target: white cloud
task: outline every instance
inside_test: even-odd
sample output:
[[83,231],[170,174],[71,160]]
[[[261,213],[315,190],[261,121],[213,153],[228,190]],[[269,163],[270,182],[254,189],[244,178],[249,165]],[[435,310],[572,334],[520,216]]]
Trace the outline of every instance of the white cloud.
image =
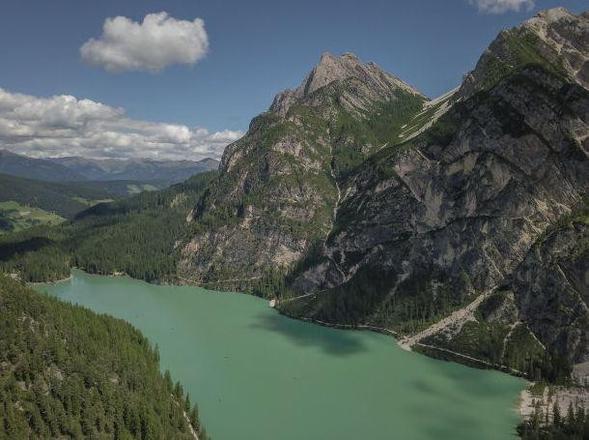
[[205,128],[190,128],[184,125],[143,121],[126,117],[124,110],[86,99],[78,99],[72,96],[64,95],[42,98],[22,94],[12,93],[0,88],[0,148],[5,148],[14,152],[36,157],[63,156],[81,156],[93,158],[122,158],[139,157],[157,159],[200,159],[205,157],[220,158],[225,146],[241,137],[243,133],[239,131],[227,130],[211,132]]
[[521,9],[530,10],[535,6],[535,0],[469,0],[470,4],[476,5],[479,11],[486,13],[499,14],[509,11],[520,11]]
[[103,26],[103,34],[97,39],[92,38],[82,45],[80,52],[84,61],[90,64],[102,67],[111,72],[134,71],[146,71],[157,72],[172,64],[187,64],[192,65],[204,57],[208,49],[208,39],[203,20],[197,17],[194,21],[178,20],[170,16],[165,12],[147,14],[141,23],[136,22],[122,16],[106,19]]

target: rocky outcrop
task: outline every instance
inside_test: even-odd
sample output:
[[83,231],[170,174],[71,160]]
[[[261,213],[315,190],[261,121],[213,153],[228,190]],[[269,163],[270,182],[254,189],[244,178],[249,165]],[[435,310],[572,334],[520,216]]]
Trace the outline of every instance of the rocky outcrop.
[[589,280],[589,225],[587,218],[588,211],[586,206],[572,215],[567,215],[538,238],[522,262],[506,280],[480,303],[469,321],[458,324],[453,323],[435,332],[429,332],[427,337],[419,341],[418,348],[422,345],[450,350],[526,375],[535,380],[543,378],[553,381],[571,375],[573,368],[578,371],[574,375],[582,378],[583,374],[579,373],[587,363],[589,348],[589,312],[588,308]]
[[394,95],[396,91],[401,90],[407,93],[425,98],[421,93],[398,78],[384,71],[372,62],[364,64],[352,53],[344,53],[340,58],[327,52],[322,54],[320,61],[296,89],[283,91],[276,96],[269,110],[284,116],[294,103],[301,103],[314,94],[318,90],[336,81],[342,81],[353,79],[359,81],[360,90],[355,90],[344,97],[340,96],[341,103],[350,111],[369,110],[372,105],[387,96]]
[[571,363],[589,362],[589,219],[587,210],[581,218],[566,219],[565,224],[556,228],[540,238],[514,273],[507,286],[514,292],[519,312],[519,319],[527,323],[530,329],[543,343],[561,356],[568,358]]
[[573,14],[563,8],[555,8],[541,12],[518,27],[501,32],[481,57],[474,70],[467,75],[455,98],[467,99],[479,91],[490,88],[500,80],[522,67],[531,64],[539,64],[552,71],[567,77],[585,87],[589,88],[589,11],[579,15]]

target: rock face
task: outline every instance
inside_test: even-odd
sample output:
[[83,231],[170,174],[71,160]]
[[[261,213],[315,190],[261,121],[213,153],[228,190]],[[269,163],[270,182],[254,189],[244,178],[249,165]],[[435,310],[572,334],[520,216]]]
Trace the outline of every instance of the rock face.
[[338,57],[324,53],[319,63],[296,90],[283,92],[276,97],[269,111],[253,119],[246,136],[226,148],[220,167],[221,175],[189,217],[195,226],[195,233],[184,249],[180,272],[183,278],[221,288],[247,288],[259,280],[286,271],[312,247],[324,239],[332,226],[334,211],[339,195],[339,182],[345,179],[352,168],[385,143],[389,133],[395,131],[420,109],[425,98],[409,86],[371,63],[365,65],[350,53]]
[[578,217],[548,233],[538,241],[515,272],[507,286],[514,291],[521,321],[528,323],[530,329],[544,344],[555,349],[558,354],[580,362],[589,360],[587,356],[589,340],[589,219],[586,211],[583,217]]
[[458,90],[428,104],[416,90],[372,64],[363,64],[349,53],[339,57],[326,54],[298,88],[278,94],[269,111],[254,119],[246,136],[227,148],[221,164],[221,175],[191,214],[195,232],[184,247],[180,274],[191,281],[229,288],[267,287],[261,293],[276,297],[283,313],[335,323],[366,324],[414,335],[417,342],[534,374],[556,374],[556,362],[573,363],[589,359],[587,298],[588,294],[586,207],[589,187],[588,13],[576,16],[562,8],[543,12],[514,29],[500,33]]
[[563,75],[587,88],[589,84],[589,11],[577,16],[562,8],[555,8],[541,12],[518,27],[501,32],[481,57],[475,68],[465,79],[456,97],[468,98],[478,91],[487,89],[519,68],[531,63],[537,63],[554,72]]
[[[555,223],[586,204],[589,187],[589,93],[582,75],[557,72],[548,64],[526,63],[493,83],[483,81],[485,61],[502,46],[506,34],[530,28],[566,35],[566,28],[576,37],[587,30],[587,15],[576,17],[559,9],[542,13],[519,28],[499,35],[460,90],[453,106],[427,131],[406,144],[382,150],[359,167],[343,193],[333,229],[319,262],[301,271],[290,286],[296,291],[316,294],[283,304],[285,313],[332,322],[359,323],[391,328],[403,333],[417,332],[470,302],[496,290],[505,291],[495,310],[487,300],[467,322],[458,323],[422,341],[495,363],[503,363],[522,369],[529,367],[509,344],[513,328],[521,340],[532,341],[529,358],[539,359],[545,353],[563,357],[570,363],[589,359],[587,297],[589,289],[586,227],[574,227],[562,239],[546,242],[545,234]],[[575,260],[561,270],[555,262],[574,247]],[[562,48],[577,45],[586,55],[589,45],[561,41]],[[493,344],[484,342],[492,336],[497,340]]]
[[[532,67],[506,80],[489,92],[457,105],[438,122],[448,132],[429,132],[417,138],[411,148],[383,150],[366,163],[352,179],[341,200],[333,231],[327,242],[324,261],[304,272],[296,279],[293,286],[302,292],[330,289],[309,303],[305,311],[323,320],[346,319],[398,326],[408,321],[436,319],[446,306],[458,306],[479,293],[495,287],[517,268],[535,241],[547,227],[579,204],[589,188],[587,148],[589,93],[581,87],[567,84],[539,68]],[[337,310],[346,310],[343,316],[338,316]],[[436,305],[442,297],[447,304]]]
[[344,81],[348,79],[357,79],[363,90],[355,90],[340,101],[351,111],[363,110],[368,111],[372,105],[398,89],[413,95],[422,95],[418,91],[392,75],[385,72],[373,63],[362,64],[354,54],[346,53],[339,57],[326,52],[321,57],[319,64],[312,70],[301,84],[294,90],[287,90],[277,95],[269,110],[285,116],[293,103],[298,103],[311,96],[318,90],[336,81]]

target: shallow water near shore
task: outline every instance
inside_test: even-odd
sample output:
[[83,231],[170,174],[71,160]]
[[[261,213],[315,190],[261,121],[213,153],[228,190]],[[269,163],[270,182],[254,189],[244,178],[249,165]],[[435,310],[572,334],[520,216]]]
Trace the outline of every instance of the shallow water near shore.
[[157,286],[124,277],[94,276],[75,270],[71,279],[53,284],[35,285],[36,289],[61,299],[127,320],[159,347],[162,369],[169,369],[174,379],[179,380],[199,407],[202,420],[213,440],[390,439],[417,440],[443,439],[464,440],[497,440],[514,438],[518,415],[514,409],[520,392],[525,386],[525,381],[494,371],[476,370],[456,364],[439,361],[401,350],[392,338],[371,332],[339,330],[290,319],[280,315],[263,300],[243,294],[225,294],[192,287]]

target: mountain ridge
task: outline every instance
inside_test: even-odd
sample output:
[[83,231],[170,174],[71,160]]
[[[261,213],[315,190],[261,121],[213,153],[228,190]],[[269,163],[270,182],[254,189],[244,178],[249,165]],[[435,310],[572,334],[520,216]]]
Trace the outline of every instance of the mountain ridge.
[[[245,136],[227,147],[221,160],[220,174],[188,218],[198,231],[190,242],[185,244],[179,273],[181,277],[199,282],[221,282],[225,279],[238,278],[231,273],[244,270],[247,264],[253,271],[247,278],[261,278],[267,270],[280,272],[298,259],[317,242],[323,240],[331,227],[340,185],[354,167],[396,134],[409,117],[420,110],[425,98],[373,64],[363,64],[350,54],[337,57],[325,54],[297,90],[280,93],[267,111],[253,119]],[[373,79],[366,82],[366,75]]]
[[[565,38],[588,38],[587,14],[574,15],[560,9],[544,12],[520,26],[503,32],[494,40],[459,89],[434,102],[418,99],[396,129],[371,144],[358,127],[367,122],[368,130],[374,132],[373,118],[388,104],[397,105],[402,101],[389,98],[385,90],[407,90],[357,78],[354,57],[325,55],[297,89],[279,94],[268,111],[253,120],[247,137],[229,146],[223,157],[219,182],[226,182],[222,194],[211,188],[190,217],[196,231],[184,248],[179,270],[183,280],[225,289],[247,289],[277,299],[277,308],[288,315],[335,324],[379,326],[409,335],[443,318],[486,292],[502,289],[514,292],[500,297],[516,312],[508,321],[495,321],[480,311],[490,306],[487,300],[473,310],[479,323],[444,329],[446,343],[437,332],[435,343],[490,363],[503,363],[534,376],[537,370],[553,379],[571,374],[566,366],[589,359],[589,336],[582,316],[577,318],[547,302],[536,302],[529,312],[524,303],[526,286],[508,287],[528,254],[549,227],[580,207],[588,193],[589,93],[583,78],[586,63],[573,73],[566,66],[574,56],[583,58],[589,45],[562,44],[567,54],[558,52],[536,33],[544,31]],[[285,204],[265,202],[258,209],[252,178],[270,181],[298,167],[320,171],[327,180],[322,190],[310,190],[307,177],[291,186],[272,187],[273,198],[290,197],[296,187],[302,202],[294,215],[316,233],[292,233],[295,223],[270,222],[271,212],[284,219]],[[299,127],[320,127],[294,140],[288,133],[270,137],[264,129],[269,118],[274,123],[290,122]],[[295,162],[287,170],[259,161],[268,151],[295,152]],[[518,334],[522,356],[514,357],[500,347],[509,347],[509,327],[524,322]],[[344,168],[337,164],[342,142],[349,152],[364,152]],[[541,320],[558,319],[561,325],[551,327],[554,340],[538,330]],[[296,146],[309,141],[324,148],[321,156],[311,162],[310,150]],[[304,216],[322,208],[322,220],[314,223]],[[499,346],[484,342],[495,334],[504,336]],[[586,310],[587,298],[579,297],[575,307]],[[346,124],[336,129],[339,112],[346,115]],[[583,228],[574,227],[580,243],[585,243]],[[223,216],[206,217],[223,207]],[[581,270],[587,259],[582,257],[576,270]],[[529,341],[542,341],[543,350]],[[582,282],[573,289],[588,289]],[[247,163],[259,164],[246,170]],[[259,236],[251,232],[261,227]],[[588,252],[583,246],[575,252]]]
[[336,81],[342,81],[352,78],[356,78],[368,83],[372,83],[382,90],[395,87],[400,88],[409,93],[426,98],[423,94],[393,75],[383,70],[373,62],[363,64],[355,54],[347,52],[338,57],[328,52],[324,52],[321,56],[319,62],[309,73],[298,87],[294,89],[288,89],[276,95],[269,110],[280,114],[285,115],[292,104],[303,100],[309,97],[316,91]]
[[184,160],[180,161],[145,159],[140,158],[118,159],[91,159],[74,156],[70,157],[54,157],[39,159],[18,154],[5,150],[0,150],[0,173],[9,174],[14,176],[54,182],[131,180],[136,181],[160,181],[169,183],[177,183],[195,174],[216,169],[219,162],[210,158],[205,158],[198,161]]

